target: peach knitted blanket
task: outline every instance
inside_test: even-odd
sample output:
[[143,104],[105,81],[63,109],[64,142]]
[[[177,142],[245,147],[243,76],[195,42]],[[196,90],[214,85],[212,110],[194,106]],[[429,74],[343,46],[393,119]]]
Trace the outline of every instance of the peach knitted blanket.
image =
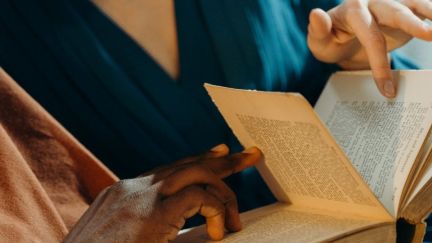
[[0,67],[0,242],[60,242],[100,191],[118,180],[115,175],[111,172],[74,138],[22,89]]

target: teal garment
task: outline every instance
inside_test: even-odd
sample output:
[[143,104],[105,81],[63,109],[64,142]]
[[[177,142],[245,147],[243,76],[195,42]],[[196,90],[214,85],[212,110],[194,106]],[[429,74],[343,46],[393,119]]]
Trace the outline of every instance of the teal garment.
[[[0,0],[0,65],[8,72],[37,100],[101,160],[122,178],[133,177],[158,166],[170,163],[181,158],[201,153],[218,144],[227,143],[234,153],[242,149],[202,87],[203,81],[238,88],[301,92],[311,103],[315,102],[330,74],[337,70],[336,66],[322,63],[314,59],[307,47],[306,40],[308,13],[314,7],[329,9],[338,1],[264,0],[175,0],[180,54],[181,77],[174,81],[130,38],[87,0]],[[255,170],[251,169],[228,178],[228,182],[237,194],[241,211],[267,204],[275,200]],[[410,63],[404,62],[405,66],[412,67]]]

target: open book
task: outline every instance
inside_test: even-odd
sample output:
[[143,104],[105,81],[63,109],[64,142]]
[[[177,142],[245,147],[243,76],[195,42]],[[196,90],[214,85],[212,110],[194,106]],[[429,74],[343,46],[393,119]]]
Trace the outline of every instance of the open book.
[[[379,94],[370,72],[339,72],[332,76],[314,108],[298,93],[263,92],[242,90],[206,85],[208,92],[238,139],[245,147],[256,146],[263,151],[265,159],[257,168],[279,202],[275,204],[241,214],[244,226],[242,231],[227,235],[222,242],[320,242],[324,241],[345,242],[394,242],[396,238],[395,223],[400,217],[417,226],[414,241],[421,241],[424,234],[424,220],[432,210],[432,138],[431,134],[432,116],[432,71],[395,71],[394,76],[399,81],[398,96],[393,100],[388,100]],[[180,234],[176,242],[207,242],[208,238],[204,229],[199,227]]]

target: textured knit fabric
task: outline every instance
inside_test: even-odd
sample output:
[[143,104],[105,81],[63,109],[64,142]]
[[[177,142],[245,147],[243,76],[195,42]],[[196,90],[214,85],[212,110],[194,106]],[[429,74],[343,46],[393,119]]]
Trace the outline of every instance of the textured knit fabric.
[[101,190],[115,182],[117,178],[80,144],[7,75],[4,70],[0,69],[0,215],[0,242],[59,242],[87,209],[89,204]]

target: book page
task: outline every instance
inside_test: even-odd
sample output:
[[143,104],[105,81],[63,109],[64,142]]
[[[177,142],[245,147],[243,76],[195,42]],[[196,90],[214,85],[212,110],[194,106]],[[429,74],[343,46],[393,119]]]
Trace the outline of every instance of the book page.
[[327,209],[338,208],[339,212],[365,214],[370,217],[385,218],[391,217],[363,181],[319,119],[307,101],[301,96],[297,94],[249,91],[232,89],[209,85],[205,85],[207,90],[227,122],[244,147],[257,146],[264,152],[265,161],[257,166],[258,170],[278,200],[284,202],[290,202],[294,205],[308,206],[312,208]]
[[409,204],[420,191],[425,187],[427,183],[431,183],[432,179],[432,163],[429,161],[428,165],[423,172],[420,178],[418,183],[415,187],[410,195],[409,199],[407,204]]
[[[277,243],[282,242],[320,242],[343,237],[359,231],[375,228],[383,224],[392,224],[392,222],[384,222],[361,218],[350,218],[345,215],[307,209],[299,208],[280,203],[257,209],[241,214],[241,218],[243,223],[243,229],[239,232],[227,234],[223,240],[218,242],[228,242],[232,243],[237,242],[263,242],[269,243],[273,242]],[[182,231],[175,241],[175,243],[190,242],[211,242],[208,237],[204,225],[196,228]]]
[[[424,222],[428,216],[432,213],[432,180],[428,180],[424,185],[403,209],[401,213],[400,217],[405,219],[412,224],[416,224]],[[428,171],[430,176],[431,171]]]
[[[329,242],[338,243],[351,243],[356,242],[379,243],[392,243],[397,242],[398,238],[397,237],[396,224],[381,224],[383,225],[378,225],[372,228],[366,229],[362,231],[352,234],[348,236],[343,236],[343,238],[332,240]],[[416,242],[415,240],[411,242]]]
[[432,122],[432,83],[430,79],[432,71],[402,71],[393,73],[399,83],[398,94],[395,100],[388,100],[380,94],[369,72],[341,72],[333,75],[323,92],[315,107],[315,109],[359,172],[375,194],[392,214],[396,215],[404,186],[423,143],[427,135]]
[[414,166],[409,177],[401,196],[401,200],[399,204],[399,213],[407,204],[419,191],[425,184],[425,179],[427,180],[431,179],[427,177],[427,172],[432,163],[432,131],[430,131],[422,147],[420,152],[417,157],[417,161]]

